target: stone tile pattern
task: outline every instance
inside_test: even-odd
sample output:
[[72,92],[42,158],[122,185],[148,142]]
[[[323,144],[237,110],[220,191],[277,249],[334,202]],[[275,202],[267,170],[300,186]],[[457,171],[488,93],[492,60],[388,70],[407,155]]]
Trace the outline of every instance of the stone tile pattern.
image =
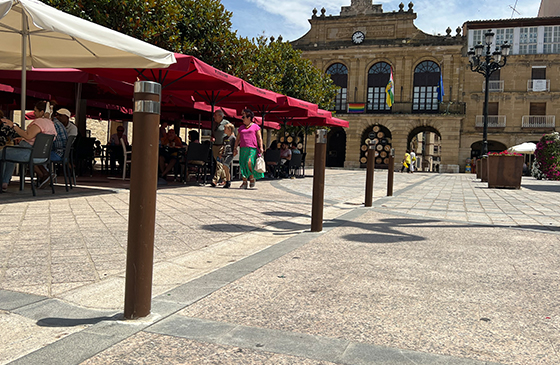
[[557,290],[560,285],[558,270],[560,266],[560,235],[446,223],[436,220],[422,220],[384,215],[371,211],[358,220],[335,229],[284,257],[237,281],[182,311],[182,315],[248,326],[289,331],[410,350],[510,364],[560,364],[558,351],[560,320],[560,310],[557,304]]

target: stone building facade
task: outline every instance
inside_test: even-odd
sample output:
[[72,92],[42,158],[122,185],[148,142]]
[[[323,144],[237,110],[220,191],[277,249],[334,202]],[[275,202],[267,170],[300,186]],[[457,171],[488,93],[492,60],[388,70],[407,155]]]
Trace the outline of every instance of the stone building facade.
[[[560,106],[560,18],[539,18],[468,22],[453,32],[449,27],[445,35],[429,35],[416,28],[413,21],[417,18],[411,2],[406,6],[401,3],[398,10],[384,13],[381,5],[373,4],[371,0],[352,0],[351,6],[342,8],[339,16],[326,15],[324,10],[313,10],[310,32],[291,43],[317,67],[330,74],[336,84],[341,87],[334,110],[338,117],[348,120],[351,126],[345,130],[333,129],[329,132],[327,166],[364,167],[364,145],[371,134],[381,131],[384,138],[383,150],[376,153],[376,167],[386,167],[378,153],[394,147],[397,162],[401,160],[406,149],[414,149],[419,157],[418,167],[428,171],[455,172],[464,171],[466,160],[479,154],[482,137],[483,92],[484,76],[470,71],[467,52],[489,28],[496,32],[496,44],[508,40],[514,45],[505,67],[493,76],[489,101],[489,151],[499,151],[522,142],[538,140],[544,132],[556,130],[555,114]],[[394,104],[389,108],[385,101],[385,89],[392,71],[394,81]],[[365,107],[363,113],[351,113],[352,109],[364,103]]]
[[[310,20],[311,28],[307,34],[292,43],[295,48],[303,51],[304,56],[312,61],[315,66],[330,74],[334,81],[341,89],[336,101],[335,111],[338,116],[349,121],[350,127],[346,130],[331,130],[328,142],[327,166],[357,167],[365,165],[363,146],[371,133],[381,133],[378,143],[385,142],[380,154],[394,147],[397,161],[401,159],[406,149],[415,148],[420,162],[423,158],[427,168],[441,171],[459,172],[459,145],[465,109],[462,100],[465,63],[462,56],[464,41],[459,27],[453,35],[449,28],[446,36],[428,35],[414,26],[415,13],[411,2],[406,9],[402,3],[397,11],[384,12],[382,6],[363,0],[353,0],[351,6],[342,8],[339,16],[326,16],[324,9],[319,16],[315,9]],[[391,108],[387,106],[385,89],[392,71],[394,82],[394,102]],[[364,103],[366,108],[363,113],[348,113],[348,103]],[[443,103],[438,100],[439,80],[443,80]],[[375,163],[379,167],[385,167],[385,156],[379,156]]]
[[[506,41],[512,46],[505,67],[491,75],[489,83],[488,135],[489,151],[501,151],[511,146],[525,142],[537,142],[543,134],[558,130],[556,126],[556,117],[560,108],[560,17],[535,18],[466,22],[463,26],[469,50],[479,42],[484,42],[484,34],[489,30],[495,34],[493,46],[499,46]],[[480,144],[480,139],[483,123],[484,87],[485,83],[483,75],[473,74],[465,78],[464,85],[466,108],[466,116],[461,135],[460,159],[463,160],[477,154]]]

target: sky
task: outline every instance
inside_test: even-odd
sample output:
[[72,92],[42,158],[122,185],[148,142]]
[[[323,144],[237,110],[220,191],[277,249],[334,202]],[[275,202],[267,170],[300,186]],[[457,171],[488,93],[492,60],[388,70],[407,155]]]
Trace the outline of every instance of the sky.
[[[310,25],[308,21],[311,17],[313,8],[317,8],[319,16],[322,7],[326,8],[326,15],[339,16],[341,7],[350,5],[351,0],[221,0],[226,9],[232,12],[233,30],[237,30],[239,36],[252,38],[261,35],[278,37],[280,35],[286,40],[292,41],[301,37],[310,30]],[[466,21],[496,19],[508,19],[521,17],[525,18],[537,16],[541,0],[480,0],[476,1],[462,0],[413,0],[414,5],[413,9],[417,16],[414,24],[425,33],[446,35],[445,30],[450,27],[455,35],[455,29]],[[398,11],[398,5],[403,2],[407,11],[409,1],[394,0],[374,0],[373,4],[381,4],[384,12]],[[516,11],[511,10],[514,6]]]

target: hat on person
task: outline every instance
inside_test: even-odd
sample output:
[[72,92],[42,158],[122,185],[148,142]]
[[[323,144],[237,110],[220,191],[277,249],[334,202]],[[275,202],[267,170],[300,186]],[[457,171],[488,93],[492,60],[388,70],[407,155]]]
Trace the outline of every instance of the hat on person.
[[67,116],[69,118],[71,117],[71,113],[68,109],[62,108],[57,111],[58,114]]

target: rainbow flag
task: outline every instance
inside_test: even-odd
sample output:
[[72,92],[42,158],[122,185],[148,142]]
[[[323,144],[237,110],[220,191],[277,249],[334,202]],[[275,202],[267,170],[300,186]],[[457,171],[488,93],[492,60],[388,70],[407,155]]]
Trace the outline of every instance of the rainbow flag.
[[348,103],[348,113],[364,113],[365,111],[365,103]]
[[386,104],[391,108],[394,102],[394,85],[392,67],[391,70],[390,79],[386,87]]

